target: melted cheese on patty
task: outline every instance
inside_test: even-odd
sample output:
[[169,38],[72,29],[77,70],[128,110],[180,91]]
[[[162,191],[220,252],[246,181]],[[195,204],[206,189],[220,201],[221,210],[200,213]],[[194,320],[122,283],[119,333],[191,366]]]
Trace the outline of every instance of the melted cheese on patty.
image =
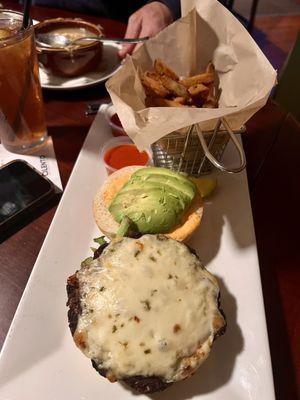
[[226,323],[218,310],[219,287],[215,279],[201,264],[198,258],[182,243],[157,235],[144,235],[139,239],[123,238],[108,245],[99,258],[76,273],[79,282],[82,313],[79,317],[74,339],[85,355],[94,360],[99,368],[107,371],[112,380],[138,375],[149,376],[159,376],[168,382],[184,379],[196,370],[209,353],[215,334]]

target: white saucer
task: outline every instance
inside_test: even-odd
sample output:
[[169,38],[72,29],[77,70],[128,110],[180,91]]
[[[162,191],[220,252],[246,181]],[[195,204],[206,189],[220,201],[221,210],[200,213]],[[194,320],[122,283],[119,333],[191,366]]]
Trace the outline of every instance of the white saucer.
[[46,71],[41,64],[39,69],[40,75],[40,80],[42,88],[60,90],[72,90],[80,88],[84,88],[98,84],[105,81],[115,73],[120,67],[121,61],[118,55],[119,48],[121,47],[117,44],[107,44],[103,43],[103,57],[101,62],[97,70],[87,73],[84,75],[72,78],[61,77],[59,76],[55,76]]

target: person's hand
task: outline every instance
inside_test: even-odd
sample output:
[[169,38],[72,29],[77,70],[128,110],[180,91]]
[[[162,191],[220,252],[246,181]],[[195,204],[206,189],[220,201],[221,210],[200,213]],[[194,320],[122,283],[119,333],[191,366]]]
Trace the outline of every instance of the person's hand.
[[[128,22],[125,38],[135,38],[144,37],[148,36],[151,37],[155,35],[171,23],[173,22],[173,17],[171,12],[169,8],[164,4],[158,1],[154,1],[145,5],[130,16]],[[122,48],[119,53],[120,57],[123,58],[128,54],[131,54],[134,49],[137,45],[135,44],[124,44]]]

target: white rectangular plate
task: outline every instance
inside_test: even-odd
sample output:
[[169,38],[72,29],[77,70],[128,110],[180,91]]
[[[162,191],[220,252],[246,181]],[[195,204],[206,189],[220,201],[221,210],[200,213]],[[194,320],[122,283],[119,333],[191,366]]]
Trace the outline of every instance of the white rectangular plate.
[[[111,135],[101,110],[93,124],[79,157],[37,260],[8,334],[0,359],[0,400],[65,400],[134,399],[135,395],[119,383],[111,384],[93,369],[90,362],[74,345],[67,325],[66,290],[66,280],[79,266],[81,261],[88,255],[93,238],[99,235],[92,218],[92,201],[96,191],[107,175],[100,161],[100,150],[102,145]],[[201,228],[190,242],[208,267],[220,280],[222,307],[227,317],[228,327],[225,335],[217,340],[209,358],[191,379],[175,384],[164,392],[149,396],[154,399],[183,400],[187,399],[216,400],[232,399],[245,400],[274,400],[274,390],[256,246],[246,176],[245,172],[235,175],[219,174],[217,192],[206,205]],[[141,394],[140,399],[148,398]]]

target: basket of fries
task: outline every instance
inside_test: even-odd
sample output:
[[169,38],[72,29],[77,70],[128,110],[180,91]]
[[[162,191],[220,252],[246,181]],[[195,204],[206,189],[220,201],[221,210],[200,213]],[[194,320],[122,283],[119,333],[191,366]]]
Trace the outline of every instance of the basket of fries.
[[[214,130],[202,132],[201,127],[194,124],[189,127],[170,133],[152,144],[153,160],[155,166],[167,168],[186,173],[190,175],[197,176],[210,172],[214,166],[224,171],[235,173],[244,169],[246,164],[243,150],[239,143],[234,137],[234,133],[241,133],[245,131],[245,126],[235,132],[231,130],[225,119],[219,119]],[[156,106],[165,107],[188,107],[217,108],[220,91],[216,84],[214,64],[210,62],[202,73],[188,77],[179,77],[162,59],[156,59],[152,70],[141,73],[141,81],[146,94],[145,102],[148,107]],[[236,146],[240,157],[240,165],[233,168],[225,167],[221,162],[223,154],[228,142],[231,138]]]
[[[237,134],[245,130],[244,126],[247,120],[265,104],[272,88],[276,82],[276,72],[249,34],[236,18],[216,0],[186,0],[182,5],[182,17],[140,47],[132,56],[128,56],[121,69],[105,84],[124,129],[141,151],[152,145],[154,164],[195,175],[208,172],[213,166],[227,172],[239,172],[246,166],[245,157]],[[230,139],[234,143],[240,158],[240,163],[231,169],[222,164],[222,156]]]

